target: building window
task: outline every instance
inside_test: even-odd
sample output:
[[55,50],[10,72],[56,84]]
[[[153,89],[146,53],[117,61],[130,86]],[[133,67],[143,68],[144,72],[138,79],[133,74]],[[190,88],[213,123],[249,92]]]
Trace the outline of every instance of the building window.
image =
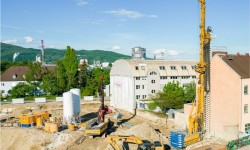
[[176,70],[176,66],[170,66],[171,70]]
[[13,76],[13,79],[17,78],[17,74],[13,74],[12,78]]
[[167,79],[167,76],[160,76],[160,79]]
[[189,76],[183,76],[180,78],[185,79],[189,79],[191,77]]
[[151,93],[155,93],[155,90],[151,90]]
[[5,90],[2,90],[2,93],[5,93]]
[[140,80],[140,77],[136,77],[136,80]]
[[1,83],[1,86],[4,86],[4,83]]
[[186,83],[182,85],[184,86],[182,87],[186,87],[188,84],[189,83]]
[[244,107],[244,112],[245,114],[248,113],[248,104],[245,104]]
[[142,89],[144,89],[144,85],[142,85]]
[[140,95],[136,95],[136,99],[140,99]]
[[144,77],[142,77],[142,80],[146,80],[146,78]]
[[141,66],[141,69],[144,70],[145,70],[145,66]]
[[170,79],[177,79],[179,77],[175,76],[170,76]]
[[150,72],[150,75],[156,75],[158,74],[154,71]]
[[145,99],[146,99],[146,95],[143,95],[142,98]]
[[185,66],[181,66],[182,70],[187,70],[187,67]]
[[248,85],[245,85],[244,88],[244,95],[248,95]]
[[136,89],[140,89],[140,85],[136,85]]
[[137,66],[135,66],[135,70],[139,70],[139,67]]
[[250,123],[246,124],[245,125],[245,131],[247,134],[247,131],[249,135],[250,133]]
[[165,66],[159,66],[160,70],[165,70]]
[[192,79],[195,79],[196,77],[197,76],[192,76]]
[[155,80],[151,80],[151,83],[155,83]]
[[197,66],[192,66],[193,71],[196,67]]

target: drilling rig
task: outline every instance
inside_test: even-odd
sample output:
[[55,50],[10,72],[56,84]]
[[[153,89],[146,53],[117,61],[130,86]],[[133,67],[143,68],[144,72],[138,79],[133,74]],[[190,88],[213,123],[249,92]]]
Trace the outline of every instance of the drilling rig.
[[200,59],[196,66],[196,72],[199,73],[199,79],[198,84],[196,90],[197,95],[196,99],[193,103],[192,108],[189,115],[188,122],[188,129],[187,133],[173,132],[170,133],[170,142],[173,147],[178,148],[183,148],[194,143],[198,142],[202,140],[202,136],[205,132],[205,108],[204,110],[205,102],[205,95],[209,92],[210,88],[210,79],[209,81],[210,75],[209,65],[210,57],[210,50],[211,33],[212,31],[210,26],[206,30],[205,28],[205,18],[206,0],[198,0],[201,6],[200,19]]

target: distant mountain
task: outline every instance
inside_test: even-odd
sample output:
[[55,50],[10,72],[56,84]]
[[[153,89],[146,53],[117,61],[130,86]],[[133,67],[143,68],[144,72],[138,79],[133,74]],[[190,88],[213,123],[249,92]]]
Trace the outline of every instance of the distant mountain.
[[[15,59],[15,62],[31,61],[35,61],[35,59],[37,55],[41,55],[41,51],[40,49],[28,48],[24,48],[22,47],[9,44],[1,43],[1,61],[5,61],[12,62],[13,60],[14,53],[19,53]],[[119,59],[130,59],[131,57],[129,56],[110,51],[98,50],[76,50],[76,52],[78,60],[81,59],[87,59],[89,64],[92,64],[95,59],[95,61],[108,62],[113,62]],[[44,49],[45,57],[45,62],[48,63],[53,63],[57,60],[63,58],[65,54],[65,49],[63,50],[49,48],[45,48],[47,49]]]

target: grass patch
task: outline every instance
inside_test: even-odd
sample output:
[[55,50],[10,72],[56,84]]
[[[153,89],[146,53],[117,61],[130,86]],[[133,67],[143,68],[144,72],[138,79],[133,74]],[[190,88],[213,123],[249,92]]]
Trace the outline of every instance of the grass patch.
[[168,118],[168,115],[164,113],[156,112],[155,112],[148,110],[143,110],[144,112],[148,112],[155,115],[159,117],[166,118]]

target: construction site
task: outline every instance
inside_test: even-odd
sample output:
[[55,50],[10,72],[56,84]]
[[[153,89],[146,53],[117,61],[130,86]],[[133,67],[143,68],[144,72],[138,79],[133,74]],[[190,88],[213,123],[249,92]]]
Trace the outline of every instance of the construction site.
[[[117,61],[117,65],[120,70],[116,70],[116,62],[111,71],[111,100],[104,100],[104,76],[100,78],[98,93],[98,100],[94,101],[83,101],[80,96],[80,89],[76,88],[71,89],[62,95],[62,101],[58,102],[54,101],[37,103],[29,102],[21,104],[2,104],[0,117],[1,123],[1,136],[0,145],[2,150],[18,150],[20,149],[29,150],[119,150],[123,149],[130,150],[161,150],[176,149],[199,150],[216,150],[239,149],[250,144],[250,128],[248,108],[249,100],[248,86],[250,83],[249,64],[250,60],[249,53],[243,55],[241,54],[231,55],[225,52],[214,52],[211,59],[210,43],[212,40],[212,28],[206,26],[205,22],[206,10],[206,4],[205,0],[198,0],[200,6],[199,43],[199,60],[193,69],[196,74],[195,78],[196,90],[196,98],[192,103],[184,104],[183,110],[179,111],[175,110],[173,114],[159,113],[138,109],[137,103],[140,96],[136,96],[134,88],[141,88],[135,84],[136,80],[140,80],[146,76],[148,81],[144,83],[150,92],[155,93],[157,79],[163,79],[161,72],[156,70],[167,70],[168,65],[162,65],[163,63],[159,61],[154,63],[161,63],[160,66],[154,64],[155,68],[148,69],[153,61],[136,60],[132,61]],[[127,69],[121,64],[125,62],[139,74],[133,73],[131,76],[124,74],[133,69]],[[146,75],[142,74],[148,70]],[[183,70],[188,70],[181,66]],[[140,81],[141,85],[145,81]],[[233,111],[226,108],[232,108]],[[175,66],[172,70],[176,70]]]

